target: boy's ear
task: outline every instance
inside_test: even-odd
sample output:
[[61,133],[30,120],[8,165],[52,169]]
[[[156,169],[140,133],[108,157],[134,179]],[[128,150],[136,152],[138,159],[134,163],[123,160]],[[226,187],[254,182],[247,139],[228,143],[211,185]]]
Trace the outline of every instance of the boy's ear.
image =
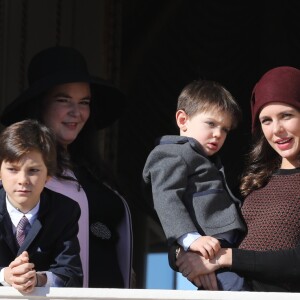
[[176,113],[176,121],[178,126],[180,130],[184,132],[185,131],[187,130],[186,123],[188,119],[188,116],[185,111],[181,110],[178,110]]

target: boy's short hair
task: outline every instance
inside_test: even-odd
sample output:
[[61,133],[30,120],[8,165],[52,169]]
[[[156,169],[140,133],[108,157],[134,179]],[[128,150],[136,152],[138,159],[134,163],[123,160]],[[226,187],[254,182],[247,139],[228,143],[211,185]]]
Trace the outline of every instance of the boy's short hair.
[[241,119],[242,114],[239,106],[232,95],[227,89],[217,82],[213,81],[205,80],[195,80],[184,87],[178,99],[177,106],[177,111],[182,110],[191,117],[197,113],[201,112],[205,112],[215,110],[228,113],[231,115],[232,123],[232,128],[235,128]]
[[0,167],[3,161],[13,162],[20,161],[24,155],[31,151],[38,151],[42,155],[44,163],[47,168],[47,176],[54,176],[57,168],[56,147],[56,142],[55,137],[51,130],[47,127],[36,120],[31,120],[29,119],[12,124],[3,130],[0,135]]

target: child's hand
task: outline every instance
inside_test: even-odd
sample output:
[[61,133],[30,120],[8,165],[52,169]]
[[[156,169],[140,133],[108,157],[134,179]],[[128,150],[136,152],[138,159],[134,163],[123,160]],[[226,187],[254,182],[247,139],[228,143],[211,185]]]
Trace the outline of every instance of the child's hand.
[[28,254],[25,250],[21,255],[18,256],[15,260],[11,262],[9,266],[5,268],[4,273],[4,277],[6,282],[10,284],[13,287],[20,291],[20,292],[27,293],[31,292],[34,288],[36,284],[36,272],[34,269],[34,264],[29,262],[29,258]]
[[220,243],[216,238],[209,236],[201,236],[191,244],[189,249],[192,251],[199,252],[200,252],[203,257],[207,259],[212,259],[216,256],[215,255],[220,249],[221,248]]

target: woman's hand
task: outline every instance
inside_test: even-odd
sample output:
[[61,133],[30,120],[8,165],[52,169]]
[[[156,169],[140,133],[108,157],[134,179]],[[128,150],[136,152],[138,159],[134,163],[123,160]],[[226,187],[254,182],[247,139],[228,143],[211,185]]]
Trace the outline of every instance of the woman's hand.
[[186,251],[181,250],[179,254],[177,259],[176,264],[180,272],[192,282],[201,275],[205,275],[213,272],[219,268],[220,268],[220,266],[217,262],[217,258],[211,259],[213,260],[206,259],[198,253],[189,251],[185,252]]
[[205,290],[218,290],[217,280],[216,277],[215,272],[210,273],[205,275],[200,275],[194,279],[193,284],[197,286],[198,288],[202,288]]
[[214,270],[218,269],[220,267],[217,263],[216,259],[210,260],[206,259],[198,253],[189,251],[188,252],[180,251],[176,264],[178,267],[180,272],[190,281],[199,288],[202,288],[206,290],[218,290],[217,282]]
[[185,252],[181,247],[181,250],[178,254],[176,262],[176,265],[181,273],[191,282],[195,285],[200,288],[201,287],[205,289],[212,290],[218,290],[217,284],[216,277],[214,272],[218,269],[224,267],[230,267],[232,264],[232,250],[229,248],[223,248],[219,251],[214,259],[206,259],[198,253],[189,251]]

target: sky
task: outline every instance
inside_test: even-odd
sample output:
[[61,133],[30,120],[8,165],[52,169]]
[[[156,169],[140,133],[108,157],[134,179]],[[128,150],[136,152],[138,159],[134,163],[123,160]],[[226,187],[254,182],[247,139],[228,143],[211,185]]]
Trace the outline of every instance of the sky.
[[[166,289],[189,290],[196,290],[197,288],[178,272],[175,272],[169,267],[167,253],[150,253],[147,257],[147,264],[146,289]],[[175,277],[176,275],[176,287],[174,287]]]

